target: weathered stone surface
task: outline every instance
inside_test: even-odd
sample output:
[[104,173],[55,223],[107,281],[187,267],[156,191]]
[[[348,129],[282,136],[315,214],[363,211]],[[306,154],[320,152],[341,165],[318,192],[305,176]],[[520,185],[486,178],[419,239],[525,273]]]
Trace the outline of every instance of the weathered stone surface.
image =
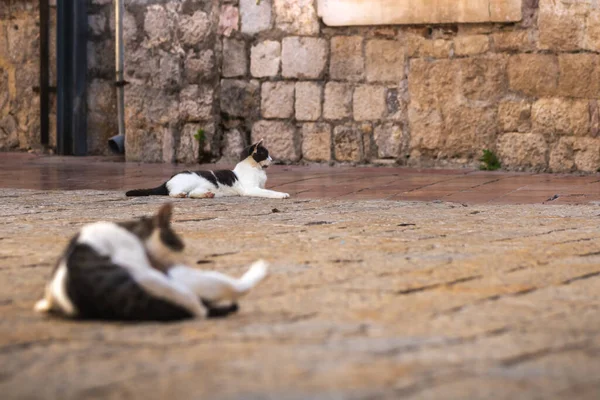
[[205,12],[197,11],[191,16],[184,15],[180,16],[179,30],[180,34],[180,39],[183,44],[194,47],[202,44],[202,43],[210,31],[210,21],[208,16]]
[[495,104],[498,99],[503,97],[508,87],[506,70],[507,58],[501,54],[488,57],[475,57],[462,59],[457,61],[462,95],[469,100],[476,100]]
[[459,36],[454,40],[455,52],[456,56],[466,56],[479,54],[487,52],[489,49],[489,39],[487,35],[475,35],[473,36]]
[[191,50],[187,55],[184,62],[184,73],[185,77],[189,83],[193,83],[212,78],[215,72],[214,53],[212,50],[205,50],[197,53]]
[[89,84],[87,90],[87,129],[88,141],[87,139],[88,151],[91,154],[103,154],[106,150],[108,139],[114,135],[118,129],[116,118],[107,118],[108,115],[117,115],[116,102],[116,93],[115,88],[112,82],[106,80],[94,79]]
[[13,17],[10,22],[6,27],[6,39],[9,59],[15,63],[24,63],[28,61],[32,61],[39,58],[38,49],[38,42],[37,38],[39,34],[39,29],[34,18],[27,18],[23,19]]
[[303,159],[309,161],[329,161],[331,158],[331,136],[332,134],[331,125],[326,123],[306,123],[302,125],[302,151]]
[[240,7],[241,23],[241,33],[254,34],[269,29],[271,25],[272,11],[272,0],[261,0],[258,5],[255,0],[240,0],[239,9]]
[[410,106],[408,112],[411,130],[410,144],[411,158],[415,152],[425,155],[435,156],[439,150],[443,147],[445,138],[443,129],[444,125],[442,117],[439,111],[432,109],[422,109],[418,107]]
[[144,31],[147,38],[147,45],[151,47],[158,46],[171,40],[172,36],[171,34],[172,26],[171,22],[169,20],[169,16],[166,9],[160,5],[150,5],[147,10],[144,21]]
[[398,82],[404,78],[404,64],[405,60],[403,43],[399,41],[389,40],[369,40],[366,44],[365,55],[366,53],[366,77],[369,82]]
[[444,127],[447,137],[444,145],[443,152],[444,157],[470,159],[470,158],[479,157],[481,150],[492,148],[495,142],[498,128],[497,113],[495,109],[491,107],[472,107],[461,105],[450,105],[444,111]]
[[197,121],[210,119],[212,115],[213,90],[211,86],[205,85],[190,85],[182,90],[180,94],[179,112],[182,118],[188,121]]
[[491,35],[493,46],[496,51],[531,51],[534,47],[530,32],[526,30],[516,31],[504,31],[495,33]]
[[102,14],[93,14],[88,16],[88,25],[89,33],[94,36],[100,35],[105,32],[106,26],[106,17]]
[[322,84],[311,82],[297,82],[295,86],[295,116],[298,121],[314,121],[320,118],[321,114],[321,101],[323,89]]
[[295,162],[299,160],[301,156],[301,150],[295,127],[291,123],[280,121],[266,121],[262,120],[255,123],[252,129],[252,142],[254,143],[264,138],[264,145],[269,151],[270,156],[276,161],[289,162]]
[[497,145],[498,155],[503,167],[512,168],[531,168],[535,170],[543,170],[547,168],[548,164],[548,145],[543,135],[531,133],[507,133],[499,137]]
[[600,95],[600,56],[593,54],[560,54],[558,59],[559,61],[559,73],[558,94],[567,97],[590,98],[598,98]]
[[[41,296],[56,259],[82,225],[99,220],[118,221],[155,214],[164,197],[125,198],[122,191],[59,191],[0,189],[1,285],[3,296],[0,364],[3,369],[2,393],[10,398],[67,399],[85,398],[102,383],[101,397],[123,398],[133,391],[143,398],[247,398],[249,393],[261,398],[330,398],[333,391],[341,398],[398,398],[398,392],[418,390],[417,397],[440,399],[465,399],[596,398],[595,351],[598,344],[597,306],[600,280],[597,276],[598,205],[470,205],[466,207],[450,203],[308,199],[223,198],[207,200],[174,199],[173,228],[184,238],[186,263],[211,260],[200,267],[240,277],[250,263],[264,257],[271,262],[270,277],[242,299],[239,313],[222,320],[186,321],[170,324],[124,324],[65,320],[35,315],[31,309]],[[198,360],[211,374],[198,373]],[[153,169],[168,174],[169,166]]]
[[235,31],[239,30],[239,8],[232,5],[227,4],[221,6],[221,9],[219,19],[219,24],[217,29],[217,33],[224,36],[229,37]]
[[6,115],[0,119],[0,150],[8,150],[17,148],[19,145],[18,128],[16,119],[10,114]]
[[244,41],[232,39],[223,39],[223,58],[222,77],[237,77],[246,75],[248,67],[247,62],[246,45]]
[[226,79],[221,81],[221,90],[220,97],[221,111],[231,116],[248,117],[257,116],[260,109],[260,87],[257,81],[248,81]]
[[357,121],[377,120],[384,117],[387,109],[386,100],[385,87],[370,85],[361,85],[355,89],[353,97],[353,111],[354,119]]
[[419,34],[407,33],[405,37],[407,56],[412,58],[417,57],[446,58],[450,57],[452,49],[453,41],[441,39],[433,40],[427,39]]
[[575,138],[573,142],[574,160],[575,165],[578,171],[591,172],[598,172],[600,169],[600,139],[596,138]]
[[319,33],[319,23],[315,7],[313,0],[274,0],[274,4],[276,28],[289,34],[300,35],[315,35]]
[[557,98],[544,98],[533,103],[532,110],[532,132],[549,136],[556,135],[568,135],[583,136],[588,134],[590,129],[590,124],[589,103],[585,100],[576,100]]
[[221,162],[227,163],[234,164],[240,161],[240,156],[247,145],[245,137],[241,131],[237,129],[232,129],[224,132],[223,142],[222,157]]
[[293,78],[316,79],[321,77],[324,71],[327,60],[327,54],[328,48],[326,39],[304,37],[285,37],[282,42],[282,75],[287,78]]
[[334,82],[328,82],[325,87],[323,113],[324,118],[332,120],[337,120],[347,118],[352,115],[352,86],[346,83]]
[[294,90],[295,84],[292,82],[265,82],[262,84],[261,95],[261,112],[263,118],[289,118],[293,116],[294,112]]
[[180,135],[178,148],[176,154],[176,161],[180,163],[185,163],[189,164],[198,162],[200,151],[200,143],[195,137],[201,128],[201,124],[185,124]]
[[504,101],[499,104],[498,119],[500,126],[503,132],[529,132],[531,128],[531,103],[524,101]]
[[584,33],[583,48],[593,51],[600,51],[600,10],[591,10],[588,15],[586,21],[586,28]]
[[437,0],[434,7],[430,2],[392,2],[385,0],[374,0],[366,2],[359,2],[352,0],[318,0],[319,8],[319,13],[326,25],[333,26],[362,25],[428,24],[494,22],[503,22],[518,21],[522,19],[521,0],[491,0],[474,2],[469,0]]
[[128,127],[125,137],[125,144],[127,161],[161,162],[163,161],[162,151],[163,145],[162,141],[164,136],[163,127],[154,126],[149,129],[133,128]]
[[251,48],[251,74],[255,77],[269,77],[278,75],[281,58],[281,44],[276,41],[271,41],[267,40],[267,41],[260,42]]
[[528,95],[539,97],[548,96],[556,94],[558,85],[559,67],[557,57],[552,55],[534,54],[521,54],[510,57],[508,65],[508,73],[510,88]]
[[360,81],[364,76],[364,72],[363,43],[363,38],[359,36],[336,36],[331,39],[331,46],[330,77],[336,80],[341,80]]
[[575,169],[573,145],[574,137],[560,137],[558,141],[554,144],[549,157],[549,167],[551,172],[560,173],[571,172]]
[[357,162],[361,161],[363,157],[362,140],[362,132],[359,126],[353,125],[339,125],[334,128],[333,136],[334,144],[334,156],[337,161],[348,162]]
[[399,158],[401,154],[403,142],[403,135],[402,128],[400,125],[393,123],[386,123],[376,127],[374,131],[374,140],[377,147],[377,156],[380,158]]
[[414,59],[410,61],[410,70],[408,79],[411,104],[423,108],[441,106],[441,104],[450,101],[455,101],[457,88],[460,87],[457,76],[456,68],[457,64],[449,60],[430,61],[425,59]]
[[540,3],[540,8],[538,20],[539,34],[539,48],[544,50],[565,51],[572,51],[577,50],[582,46],[585,26],[585,18],[574,10],[566,8],[561,4],[552,4],[551,0],[542,0]]

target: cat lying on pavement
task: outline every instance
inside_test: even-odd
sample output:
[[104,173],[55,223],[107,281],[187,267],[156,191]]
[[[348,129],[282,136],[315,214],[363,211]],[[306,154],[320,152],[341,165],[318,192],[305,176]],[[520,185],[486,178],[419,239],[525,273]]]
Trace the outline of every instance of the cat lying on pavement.
[[35,304],[35,311],[61,314],[67,317],[89,319],[141,321],[166,321],[193,318],[223,317],[238,310],[237,301],[267,276],[268,266],[263,260],[255,262],[239,280],[215,271],[204,271],[181,265],[179,259],[185,244],[171,228],[172,205],[164,204],[155,216],[120,223],[100,222],[87,225],[73,238],[58,262],[46,287],[44,297]]
[[290,194],[265,189],[267,176],[264,170],[269,166],[272,160],[267,149],[261,144],[262,140],[247,148],[244,152],[244,159],[236,165],[233,170],[204,171],[191,172],[187,171],[177,173],[160,186],[150,189],[138,189],[127,191],[125,196],[167,195],[178,198],[207,198],[233,196],[244,196],[283,199],[288,198]]

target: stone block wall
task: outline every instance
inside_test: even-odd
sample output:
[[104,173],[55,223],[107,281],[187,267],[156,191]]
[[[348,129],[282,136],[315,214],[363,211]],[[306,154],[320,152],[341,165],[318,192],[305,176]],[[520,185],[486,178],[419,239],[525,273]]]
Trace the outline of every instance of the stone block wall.
[[[39,17],[38,2],[33,0],[21,1],[0,1],[0,151],[36,148],[40,143],[39,70]],[[55,96],[51,93],[50,122],[51,127],[50,136],[50,145],[55,145],[56,141],[55,120],[56,122]],[[51,64],[50,77],[51,81],[55,81],[55,58],[51,58]],[[56,25],[51,20],[51,26]],[[51,46],[55,42],[51,39]]]
[[[561,0],[522,0],[522,21],[511,23],[328,27],[318,18],[315,0],[230,0],[128,0],[124,19],[126,52],[126,98],[127,160],[159,162],[236,162],[241,149],[252,140],[264,138],[275,159],[287,163],[379,163],[417,166],[476,165],[483,149],[494,150],[506,168],[561,172],[581,171],[594,172],[600,168],[600,110],[600,5],[597,1]],[[0,2],[0,149],[32,147],[39,129],[37,95],[33,91],[37,83],[36,1]],[[114,85],[114,26],[112,0],[89,0],[89,145],[91,153],[106,153],[106,140],[117,132]]]

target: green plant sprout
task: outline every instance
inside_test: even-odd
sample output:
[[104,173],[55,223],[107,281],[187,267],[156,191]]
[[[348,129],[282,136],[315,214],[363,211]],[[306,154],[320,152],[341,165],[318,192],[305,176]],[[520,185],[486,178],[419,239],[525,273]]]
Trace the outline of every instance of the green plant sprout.
[[501,164],[494,152],[484,148],[482,157],[478,160],[483,163],[480,166],[480,170],[485,170],[490,171],[497,170],[501,168]]

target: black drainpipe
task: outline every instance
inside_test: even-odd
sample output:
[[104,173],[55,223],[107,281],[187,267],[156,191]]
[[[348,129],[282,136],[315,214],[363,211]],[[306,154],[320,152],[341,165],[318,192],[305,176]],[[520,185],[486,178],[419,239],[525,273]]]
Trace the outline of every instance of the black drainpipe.
[[87,81],[87,0],[57,0],[57,150],[59,154],[82,156],[87,154],[87,99],[86,95]]

